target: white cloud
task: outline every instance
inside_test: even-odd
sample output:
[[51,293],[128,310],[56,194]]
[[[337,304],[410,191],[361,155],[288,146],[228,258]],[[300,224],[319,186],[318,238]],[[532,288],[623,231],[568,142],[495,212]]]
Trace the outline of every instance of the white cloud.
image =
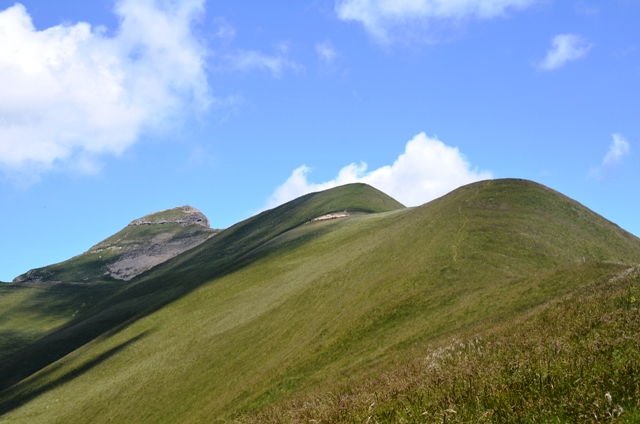
[[428,28],[433,21],[457,21],[469,19],[488,19],[504,15],[511,10],[523,9],[534,3],[537,0],[338,0],[336,4],[336,13],[341,20],[360,22],[371,35],[379,41],[385,43],[391,40],[390,32],[403,30],[416,25],[422,28]]
[[25,7],[19,3],[0,12],[0,142],[0,166],[7,172],[39,173],[63,164],[78,171],[94,172],[98,167],[95,158],[102,154],[119,154],[132,145],[143,131],[166,125],[167,119],[186,110],[202,110],[210,104],[211,98],[204,68],[206,50],[192,32],[192,24],[203,12],[203,0],[121,0],[116,3],[115,12],[120,19],[120,25],[114,36],[108,36],[102,28],[92,28],[89,24],[81,22],[74,25],[60,25],[37,31]]
[[321,62],[327,65],[332,64],[339,54],[331,42],[328,40],[321,43],[317,43],[315,47],[318,56]]
[[224,68],[230,70],[248,72],[254,70],[269,71],[273,77],[280,78],[286,70],[296,72],[300,72],[305,69],[302,65],[286,57],[286,48],[279,48],[275,55],[270,55],[254,50],[238,50],[234,53],[226,54],[223,58]]
[[594,45],[579,35],[573,34],[559,34],[553,38],[551,48],[547,53],[546,57],[537,66],[543,70],[554,70],[563,66],[567,63],[581,58],[585,56]]
[[613,140],[608,151],[603,160],[603,166],[611,166],[615,165],[620,162],[623,156],[630,152],[630,145],[626,139],[620,134],[613,134]]
[[598,179],[602,179],[616,168],[621,162],[623,157],[630,152],[630,143],[620,134],[617,133],[612,135],[613,140],[606,155],[599,166],[591,169],[589,176],[594,177]]
[[353,163],[342,168],[334,179],[318,184],[309,182],[306,177],[310,171],[308,167],[302,166],[294,170],[284,184],[277,188],[267,202],[265,208],[272,208],[286,202],[308,193],[324,190],[345,184],[359,182],[368,184],[388,194],[408,206],[419,205],[439,197],[460,186],[477,181],[493,178],[491,172],[474,170],[457,148],[448,146],[435,138],[429,138],[424,133],[420,133],[407,143],[405,150],[392,165],[384,166],[368,172],[366,163],[357,164]]

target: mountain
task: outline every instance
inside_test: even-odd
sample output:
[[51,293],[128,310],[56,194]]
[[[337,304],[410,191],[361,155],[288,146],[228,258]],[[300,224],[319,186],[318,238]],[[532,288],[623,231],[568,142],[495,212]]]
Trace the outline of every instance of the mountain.
[[121,280],[127,281],[159,264],[180,254],[202,243],[219,232],[209,228],[209,221],[198,209],[188,206],[183,206],[151,214],[133,221],[121,231],[94,246],[84,253],[61,263],[32,270],[13,279],[13,284],[72,283],[92,283],[104,281]]
[[[0,359],[0,411],[11,422],[59,421],[63,422],[150,421],[166,422],[259,421],[308,421],[330,410],[332,421],[361,422],[377,413],[381,422],[426,419],[442,421],[445,409],[481,383],[455,383],[439,405],[451,404],[441,409],[416,410],[430,398],[414,396],[408,405],[388,393],[414,393],[398,382],[412,381],[406,363],[421,363],[438,346],[446,347],[479,334],[488,340],[495,334],[519,333],[521,325],[533,339],[544,343],[543,325],[558,323],[571,305],[596,305],[584,312],[609,316],[607,323],[626,322],[630,344],[638,333],[627,317],[601,308],[633,307],[630,302],[594,302],[593,290],[632,297],[640,282],[633,270],[640,261],[640,240],[569,198],[534,182],[510,179],[486,181],[465,186],[420,207],[406,208],[367,185],[349,185],[305,196],[244,221],[123,284],[48,285],[16,286],[9,296],[17,313],[55,294],[60,299],[88,299],[76,316]],[[624,375],[635,375],[625,361],[634,350],[621,345],[612,373],[592,388],[617,395]],[[482,413],[501,414],[500,396],[488,389],[481,393],[497,405],[466,420],[478,421]],[[460,376],[450,354],[438,367]],[[562,403],[557,395],[546,410],[551,418]],[[497,361],[513,364],[502,348],[495,347]],[[475,411],[465,403],[455,404],[461,415]],[[66,296],[54,291],[66,287],[83,291]],[[584,380],[598,370],[583,364]],[[542,313],[553,309],[556,318],[544,321]],[[595,352],[608,338],[585,347]],[[578,359],[570,355],[564,369],[569,370]],[[572,351],[555,346],[557,358]],[[580,327],[588,341],[591,329],[600,327]],[[478,370],[487,373],[495,367],[491,363]],[[547,348],[542,344],[527,349],[536,352]],[[345,217],[316,220],[331,214]],[[462,356],[463,350],[444,350]],[[631,400],[622,406],[632,412]],[[606,291],[613,283],[625,285]],[[509,381],[524,377],[512,373]]]
[[[351,184],[326,192],[312,193],[243,221],[196,247],[138,277],[123,285],[103,274],[105,263],[102,259],[93,263],[93,268],[73,259],[62,263],[67,279],[62,281],[67,284],[13,284],[9,287],[0,287],[0,314],[0,391],[66,355],[104,332],[125,324],[129,320],[142,316],[182,296],[218,275],[222,275],[242,263],[242,256],[271,238],[324,215],[337,212],[359,215],[393,210],[405,207],[380,191],[363,184]],[[82,284],[69,284],[78,281],[78,270],[86,275],[96,276]],[[96,246],[101,246],[121,238],[118,233]],[[130,226],[123,230],[145,231],[148,227]],[[151,228],[166,232],[164,225]],[[160,214],[158,221],[164,221],[166,216]],[[139,237],[148,242],[151,237]]]
[[[150,214],[135,220],[122,230],[94,246],[84,253],[64,262],[32,270],[14,279],[12,285],[0,284],[0,360],[27,346],[52,330],[92,312],[96,305],[121,290],[120,285],[129,281],[138,275],[171,258],[202,243],[221,231],[209,228],[209,220],[197,209],[188,205]],[[34,365],[36,370],[40,362],[36,361]]]

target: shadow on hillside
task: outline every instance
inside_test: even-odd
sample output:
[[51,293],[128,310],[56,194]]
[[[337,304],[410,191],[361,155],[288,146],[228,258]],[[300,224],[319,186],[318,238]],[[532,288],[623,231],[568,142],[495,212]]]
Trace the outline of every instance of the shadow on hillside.
[[133,300],[117,301],[89,316],[70,322],[19,350],[0,360],[0,394],[7,395],[5,391],[31,375],[53,363],[80,347],[100,336],[107,336],[125,328],[131,324],[132,320],[140,311],[139,307],[145,306],[145,302],[140,302],[138,298]]
[[[118,292],[107,296],[92,314],[71,322],[25,347],[0,360],[0,412],[5,409],[4,403],[15,406],[13,398],[21,386],[20,382],[55,362],[98,337],[116,333],[142,318],[185,296],[207,283],[215,284],[216,280],[246,267],[274,253],[272,247],[263,248],[269,241],[307,221],[279,229],[267,235],[262,234],[256,237],[256,233],[243,228],[226,237],[219,235],[204,243],[203,249],[196,248],[197,252],[188,251],[165,263],[137,277],[139,282],[122,287]],[[310,243],[319,236],[330,230],[331,225],[320,225],[312,232],[283,246],[274,246],[278,253],[289,251]],[[261,229],[271,224],[259,218],[253,225]]]
[[[5,414],[39,396],[76,378],[115,355],[127,347],[144,337],[149,332],[144,332],[115,347],[108,350],[97,357],[57,378],[41,386],[34,390],[27,390],[12,397],[7,401],[0,404],[0,416]],[[57,371],[61,367],[58,365],[36,377],[35,381],[29,383],[38,385],[38,381],[46,380],[48,376]],[[19,385],[13,388],[19,392],[23,385]]]

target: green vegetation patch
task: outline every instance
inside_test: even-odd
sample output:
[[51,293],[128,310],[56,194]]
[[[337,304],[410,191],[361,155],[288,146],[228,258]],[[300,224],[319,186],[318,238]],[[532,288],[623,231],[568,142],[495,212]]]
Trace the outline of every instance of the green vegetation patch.
[[265,408],[260,412],[239,417],[234,422],[278,422],[359,423],[365,422],[448,423],[509,423],[638,422],[640,412],[640,267],[624,269],[607,282],[590,285],[544,305],[520,319],[471,336],[464,334],[412,352],[413,358],[405,358],[405,363],[367,381],[339,386]]
[[188,214],[188,207],[178,207],[150,214],[144,217],[145,220],[149,222],[155,222],[174,221],[179,220],[185,218]]

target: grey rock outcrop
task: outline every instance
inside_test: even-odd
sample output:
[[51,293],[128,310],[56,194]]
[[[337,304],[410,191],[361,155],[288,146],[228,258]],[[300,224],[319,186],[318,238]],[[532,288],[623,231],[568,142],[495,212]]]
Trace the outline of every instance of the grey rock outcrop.
[[[128,281],[145,271],[199,245],[217,233],[214,232],[193,231],[190,236],[177,238],[165,233],[155,236],[150,242],[134,246],[115,261],[107,265],[109,274],[113,278],[121,280]],[[163,223],[152,223],[147,225],[161,225]],[[148,224],[136,224],[139,225],[146,225]]]
[[22,284],[26,283],[33,284],[54,284],[59,282],[54,279],[54,273],[46,269],[32,269],[26,273],[19,276],[13,279],[12,284]]

